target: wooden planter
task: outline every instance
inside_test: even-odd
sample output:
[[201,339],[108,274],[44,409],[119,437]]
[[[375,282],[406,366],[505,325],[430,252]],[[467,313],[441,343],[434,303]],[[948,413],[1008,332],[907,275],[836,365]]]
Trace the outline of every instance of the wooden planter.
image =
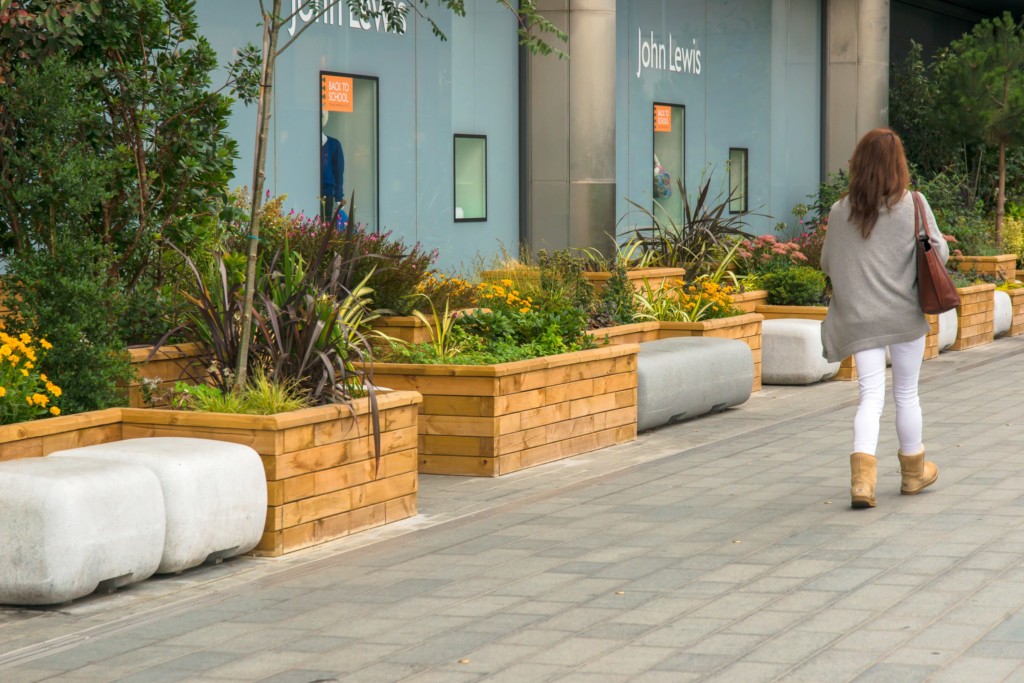
[[[687,271],[683,268],[642,268],[644,269],[627,270],[627,277],[629,281],[637,291],[644,291],[648,283],[652,289],[659,289],[675,280],[683,280]],[[611,272],[585,272],[584,276],[593,285],[595,292],[600,292],[612,276]]]
[[929,331],[926,336],[926,341],[923,360],[927,360],[939,357],[939,316],[936,314],[926,314],[926,318],[929,324]]
[[974,271],[981,274],[992,275],[1001,280],[1015,281],[1016,275],[1016,261],[1017,257],[1014,253],[989,256],[963,256],[957,266],[961,272],[967,272]]
[[958,327],[957,336],[950,350],[962,350],[989,343],[994,340],[994,293],[995,285],[988,283],[958,288],[961,300],[961,305],[957,306]]
[[758,313],[749,313],[736,316],[689,323],[685,322],[659,322],[658,339],[692,336],[700,336],[737,339],[745,342],[751,348],[754,364],[754,375],[752,391],[759,391],[761,387],[761,345],[763,316]]
[[497,476],[635,439],[636,435],[637,344],[625,344],[489,366],[427,365],[375,363],[374,381],[389,388],[419,391],[423,396],[419,421],[419,469],[421,473],[485,476]]
[[587,334],[594,338],[596,344],[633,344],[657,340],[660,323],[656,321],[649,321],[588,330]]
[[381,457],[378,467],[375,463],[367,399],[356,400],[353,413],[341,405],[323,406],[269,416],[235,415],[152,409],[125,409],[121,411],[121,438],[168,436],[206,438],[245,444],[255,449],[262,458],[268,484],[268,509],[264,534],[255,553],[276,556],[416,515],[418,480],[416,465],[417,406],[422,398],[413,392],[390,392],[378,396],[381,434]]
[[760,305],[767,305],[768,293],[764,290],[752,290],[735,294],[731,297],[736,308],[745,313],[751,313],[756,312],[756,307]]
[[480,276],[483,282],[492,284],[499,283],[503,280],[509,280],[513,282],[513,286],[517,288],[521,286],[540,286],[540,269],[531,265],[515,268],[481,271]]
[[1024,288],[1003,290],[1010,296],[1012,311],[1012,323],[1009,332],[1004,336],[1016,336],[1024,333]]
[[431,338],[431,328],[416,316],[381,316],[371,321],[370,325],[372,329],[409,344],[417,344],[429,342]]
[[8,425],[0,426],[0,461],[31,457],[42,457],[61,450],[119,441],[122,437],[121,408],[112,409],[48,418]]
[[[829,308],[825,306],[795,306],[773,305],[758,305],[755,310],[763,315],[766,320],[788,318],[806,319],[824,321]],[[853,355],[841,360],[839,372],[831,379],[845,381],[857,380],[856,368]]]
[[[204,358],[208,353],[203,345],[190,343],[163,346],[150,358],[152,347],[129,348],[130,361],[136,375],[127,386],[130,407],[137,408],[162,406],[167,404],[167,394],[179,380],[191,380],[208,377],[204,364]],[[142,388],[143,380],[159,380],[153,387],[153,400],[150,404],[144,401]]]

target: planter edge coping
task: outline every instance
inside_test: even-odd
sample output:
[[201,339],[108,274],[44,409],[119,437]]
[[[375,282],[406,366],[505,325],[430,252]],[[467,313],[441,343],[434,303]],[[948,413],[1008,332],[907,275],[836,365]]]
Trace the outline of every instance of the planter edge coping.
[[180,344],[161,345],[154,355],[147,360],[147,356],[152,352],[152,346],[131,347],[127,349],[130,360],[133,364],[163,360],[178,359],[205,354],[207,351],[202,343],[180,343]]
[[54,435],[86,428],[106,426],[120,423],[122,419],[122,408],[110,408],[102,410],[60,416],[0,426],[0,443],[8,443],[23,440]]
[[372,370],[375,375],[379,372],[383,376],[402,374],[410,374],[424,376],[448,376],[494,378],[526,372],[565,366],[581,362],[601,360],[639,353],[639,344],[631,343],[612,346],[606,346],[550,356],[489,365],[477,365],[382,363],[374,362]]
[[[345,406],[336,404],[314,407],[272,415],[249,415],[175,410],[155,408],[121,408],[121,422],[128,424],[146,424],[179,425],[198,427],[221,427],[252,430],[278,430],[368,414],[370,410],[368,398],[360,398],[353,402],[352,410]],[[416,391],[387,391],[377,397],[378,411],[422,403],[422,396]]]
[[685,322],[663,321],[659,321],[659,329],[686,330],[696,331],[701,330],[719,329],[739,325],[756,322],[763,322],[764,316],[759,313],[755,312],[753,313],[744,313],[739,315],[696,322]]
[[995,290],[995,284],[989,283],[981,283],[983,284],[972,285],[956,289],[962,295],[973,294],[989,290]]
[[792,309],[797,309],[801,311],[818,313],[822,315],[826,315],[828,310],[828,306],[823,306],[817,305],[813,306],[785,305],[760,304],[755,307],[755,312],[780,313],[787,312]]

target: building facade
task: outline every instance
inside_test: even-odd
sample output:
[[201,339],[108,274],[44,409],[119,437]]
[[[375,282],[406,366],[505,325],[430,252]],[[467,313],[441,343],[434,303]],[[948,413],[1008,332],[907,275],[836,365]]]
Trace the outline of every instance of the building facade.
[[[541,0],[538,8],[569,35],[568,59],[529,55],[519,48],[514,17],[495,0],[467,0],[465,18],[428,8],[447,40],[439,40],[424,19],[411,10],[404,32],[391,31],[380,21],[359,20],[344,3],[318,19],[300,11],[284,30],[283,42],[314,22],[278,59],[267,179],[272,194],[288,194],[288,205],[309,214],[328,211],[340,201],[358,224],[439,249],[441,267],[467,268],[473,259],[524,243],[531,248],[598,247],[607,252],[637,227],[682,220],[682,196],[709,182],[712,197],[729,198],[729,212],[752,211],[748,224],[753,232],[766,232],[813,192],[826,172],[843,168],[859,135],[887,121],[889,54],[915,35],[901,16],[929,16],[921,30],[933,35],[980,13],[960,3],[875,0]],[[260,42],[259,18],[252,0],[198,0],[197,9],[203,30],[225,63],[242,44]],[[242,150],[237,184],[250,184],[255,111],[238,104],[231,125]],[[300,0],[284,0],[289,15]]]

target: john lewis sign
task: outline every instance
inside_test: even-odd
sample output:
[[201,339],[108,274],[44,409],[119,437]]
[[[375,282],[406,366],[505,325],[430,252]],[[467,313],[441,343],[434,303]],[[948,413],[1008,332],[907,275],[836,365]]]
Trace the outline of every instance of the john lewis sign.
[[682,74],[689,74],[698,76],[702,73],[701,51],[698,47],[696,39],[692,39],[691,45],[683,47],[675,41],[673,35],[669,32],[667,43],[656,41],[654,31],[649,32],[649,37],[645,38],[642,29],[638,29],[638,63],[636,75],[640,79],[644,69],[651,70],[659,70]]

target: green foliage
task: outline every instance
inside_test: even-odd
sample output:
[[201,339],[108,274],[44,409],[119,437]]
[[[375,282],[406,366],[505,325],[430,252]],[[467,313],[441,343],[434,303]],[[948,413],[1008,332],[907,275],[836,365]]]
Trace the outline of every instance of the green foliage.
[[983,255],[989,250],[994,250],[993,224],[986,218],[984,204],[972,190],[969,179],[962,173],[954,169],[949,169],[938,173],[929,179],[915,178],[914,188],[925,196],[935,216],[938,227],[945,234],[951,235],[955,238],[957,247],[964,253],[975,255]]
[[270,415],[302,409],[310,406],[302,389],[293,384],[271,381],[262,371],[256,371],[245,389],[240,392],[224,391],[217,386],[179,382],[175,386],[173,406],[179,409],[206,412],[261,415]]
[[413,314],[426,325],[430,333],[433,356],[438,362],[445,363],[450,362],[461,350],[459,343],[458,335],[454,333],[455,320],[450,314],[447,301],[443,313],[439,315],[432,301],[429,300],[432,315],[432,319],[428,319],[424,314],[417,310]]
[[629,324],[635,321],[635,315],[637,311],[637,303],[634,296],[635,289],[627,274],[626,261],[616,260],[610,271],[610,277],[599,292],[589,321],[591,327],[605,327],[613,325]]
[[664,221],[660,219],[649,209],[635,202],[628,200],[644,217],[651,227],[635,228],[633,239],[639,243],[644,258],[654,259],[661,267],[685,267],[689,275],[697,276],[713,270],[719,260],[733,245],[735,239],[750,237],[744,230],[748,213],[732,214],[728,208],[733,195],[727,191],[714,197],[710,196],[711,182],[710,176],[702,182],[695,196],[688,196],[681,182],[677,179],[678,192],[682,199],[683,219],[678,225],[671,219]]
[[768,292],[768,303],[774,305],[801,305],[806,306],[823,305],[826,282],[825,275],[819,270],[805,266],[799,266],[771,271],[758,276],[761,287]]
[[373,291],[373,301],[375,308],[397,315],[410,315],[418,300],[417,290],[428,274],[437,257],[437,250],[426,251],[419,242],[409,247],[401,238],[393,236],[391,230],[379,235],[358,230],[352,234],[352,252],[358,258],[354,271],[354,279],[359,280],[369,276],[368,285]]
[[125,345],[117,330],[117,322],[127,314],[127,297],[122,287],[109,283],[107,269],[111,260],[111,248],[90,239],[74,239],[58,234],[53,252],[42,250],[15,255],[7,261],[8,275],[3,288],[3,300],[11,310],[11,323],[36,338],[46,338],[58,351],[48,356],[44,369],[47,374],[59,379],[63,393],[62,402],[64,413],[74,413],[122,405],[126,402],[126,392],[116,385],[127,383],[132,374]]
[[[174,293],[159,292],[182,277],[181,262],[167,261],[160,237],[173,232],[181,233],[208,216],[233,173],[236,144],[225,136],[231,99],[210,91],[210,75],[217,66],[214,50],[198,33],[193,0],[119,0],[80,2],[20,0],[15,8],[9,0],[0,15],[1,50],[17,49],[18,58],[11,62],[0,59],[0,253],[5,256],[42,249],[56,250],[58,234],[69,236],[72,247],[79,240],[96,240],[111,246],[107,270],[112,286],[130,293],[136,290],[148,304],[135,312],[132,326],[120,330],[123,337],[151,334]],[[144,313],[153,318],[139,322]]]
[[34,339],[26,333],[19,334],[13,329],[10,334],[4,331],[4,326],[0,323],[0,424],[10,424],[36,419],[41,417],[61,415],[58,403],[63,391],[41,369],[47,366],[47,357],[54,347],[44,338]]
[[910,50],[902,63],[892,65],[890,77],[889,106],[889,125],[902,139],[907,157],[916,165],[921,174],[930,177],[957,163],[961,142],[959,135],[953,140],[943,126],[936,125],[935,110],[941,96],[938,85],[924,62],[922,46],[912,40]]

